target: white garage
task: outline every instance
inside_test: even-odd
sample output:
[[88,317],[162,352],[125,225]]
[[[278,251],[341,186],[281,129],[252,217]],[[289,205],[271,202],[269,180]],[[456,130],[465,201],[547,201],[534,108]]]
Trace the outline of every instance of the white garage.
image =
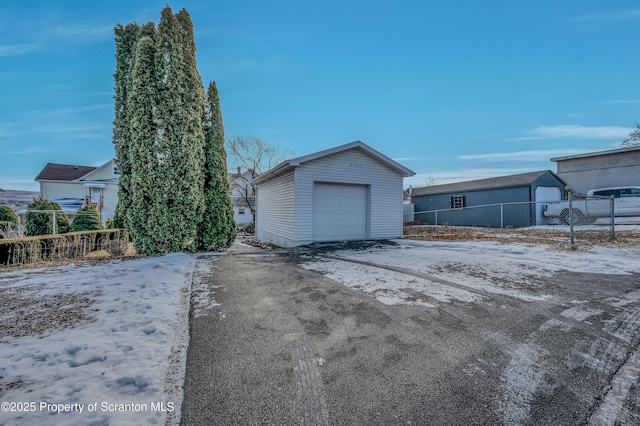
[[268,242],[285,247],[297,246],[316,242],[396,238],[402,236],[402,200],[403,178],[414,175],[412,171],[394,161],[360,141],[351,143],[289,160],[258,176],[252,183],[256,189],[256,238],[261,241]]

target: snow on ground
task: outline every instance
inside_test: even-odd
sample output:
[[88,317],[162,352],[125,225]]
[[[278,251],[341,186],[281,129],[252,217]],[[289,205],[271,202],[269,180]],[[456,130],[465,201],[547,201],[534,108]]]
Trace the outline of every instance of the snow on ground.
[[[335,252],[330,258],[310,256],[311,261],[301,265],[305,268],[321,272],[330,278],[347,286],[369,294],[386,304],[426,304],[410,295],[413,290],[441,302],[459,301],[472,303],[488,293],[505,295],[526,301],[543,300],[549,297],[539,291],[544,284],[543,278],[551,276],[560,271],[571,271],[591,273],[624,274],[640,271],[637,248],[594,247],[587,251],[558,251],[544,245],[530,245],[522,243],[506,244],[495,242],[447,242],[396,240],[397,246],[375,246],[366,250],[347,250]],[[416,273],[424,278],[396,273],[402,270]]]
[[106,425],[177,424],[179,420],[188,341],[188,317],[191,279],[196,259],[183,253],[156,258],[106,262],[97,264],[81,263],[0,271],[0,369],[0,424]]

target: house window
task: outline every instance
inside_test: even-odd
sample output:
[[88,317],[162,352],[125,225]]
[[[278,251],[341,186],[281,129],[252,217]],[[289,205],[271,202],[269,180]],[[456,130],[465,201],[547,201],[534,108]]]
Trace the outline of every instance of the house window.
[[118,167],[115,164],[113,167],[113,175],[115,176],[119,175]]
[[461,209],[465,207],[465,197],[462,195],[455,195],[451,197],[451,208],[456,209]]
[[244,207],[240,207],[238,210],[238,214],[243,215],[245,214],[245,209]]

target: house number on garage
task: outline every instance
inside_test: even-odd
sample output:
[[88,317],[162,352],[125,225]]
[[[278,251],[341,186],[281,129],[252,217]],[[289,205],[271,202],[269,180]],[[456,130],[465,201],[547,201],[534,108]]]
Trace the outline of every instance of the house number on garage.
[[362,166],[362,164],[358,163],[350,163],[351,168],[352,167],[361,168]]

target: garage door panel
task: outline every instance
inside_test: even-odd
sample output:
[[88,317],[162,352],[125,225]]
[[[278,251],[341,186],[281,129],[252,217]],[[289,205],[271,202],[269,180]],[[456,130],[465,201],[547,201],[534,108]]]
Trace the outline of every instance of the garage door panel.
[[347,185],[314,183],[313,206],[313,241],[329,241],[366,238],[367,234],[367,187],[360,185]]

